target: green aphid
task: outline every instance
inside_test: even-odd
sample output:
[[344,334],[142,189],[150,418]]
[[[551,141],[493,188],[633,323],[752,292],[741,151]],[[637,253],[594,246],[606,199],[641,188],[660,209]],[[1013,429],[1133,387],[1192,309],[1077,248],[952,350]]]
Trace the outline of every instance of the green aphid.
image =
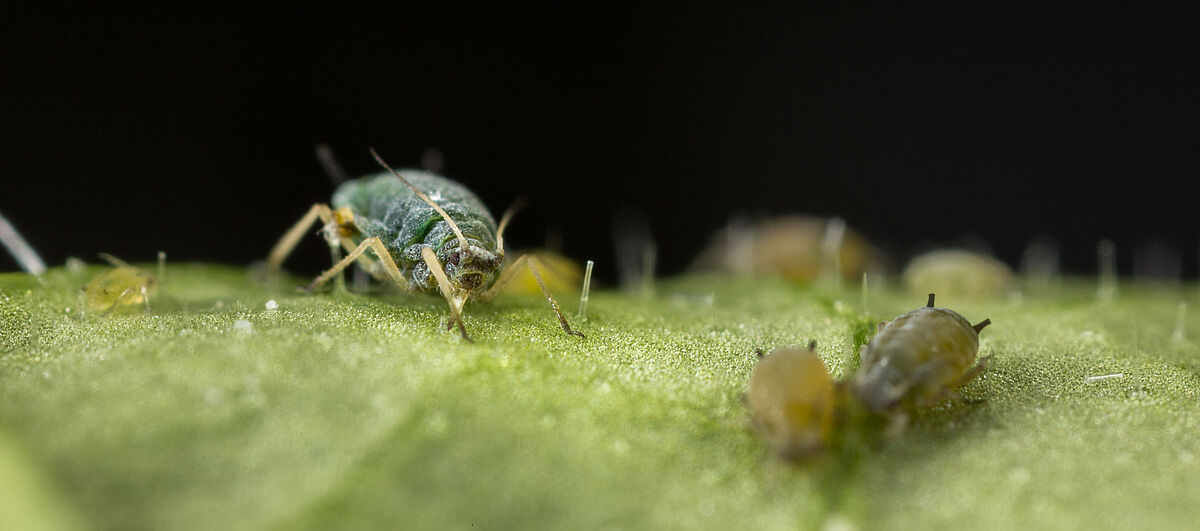
[[156,279],[149,272],[129,264],[107,253],[100,253],[99,257],[110,263],[113,267],[96,276],[82,289],[81,297],[87,309],[110,314],[139,304],[146,313],[150,311],[150,298],[156,286]]
[[752,414],[753,425],[760,435],[781,458],[792,461],[804,461],[820,455],[829,445],[834,433],[838,404],[842,396],[839,386],[834,383],[825,365],[815,352],[816,343],[812,341],[806,349],[787,347],[777,349],[765,356],[759,351],[760,359],[751,376],[743,401]]
[[990,323],[990,318],[974,325],[952,310],[934,307],[934,294],[930,293],[927,305],[904,314],[889,322],[881,323],[879,331],[860,351],[861,364],[851,383],[851,394],[871,412],[879,414],[896,413],[900,418],[908,411],[928,407],[947,397],[965,400],[956,390],[981,374],[990,356],[976,361],[980,331]]
[[[572,330],[542,280],[534,259],[522,255],[505,268],[504,230],[516,209],[516,204],[505,213],[498,225],[482,201],[462,184],[428,171],[391,169],[372,149],[372,154],[386,172],[343,182],[334,193],[330,206],[316,203],[303,218],[289,230],[272,251],[268,259],[268,274],[277,274],[283,261],[311,226],[319,220],[323,223],[323,232],[332,249],[341,248],[350,253],[314,280],[307,288],[310,293],[357,261],[363,269],[379,280],[393,282],[406,291],[432,293],[439,290],[449,304],[451,313],[447,328],[457,325],[463,338],[469,340],[462,317],[462,309],[468,299],[484,301],[494,298],[522,267],[527,267],[537,280],[564,330],[571,335],[584,336]],[[375,255],[374,259],[364,253],[369,249]]]

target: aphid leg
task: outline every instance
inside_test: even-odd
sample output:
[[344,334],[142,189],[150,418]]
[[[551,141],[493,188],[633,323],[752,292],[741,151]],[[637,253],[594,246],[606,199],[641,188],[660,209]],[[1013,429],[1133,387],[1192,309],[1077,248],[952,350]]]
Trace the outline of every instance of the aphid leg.
[[[318,220],[323,221],[326,227],[353,228],[353,220],[340,221],[337,214],[325,204],[317,203],[289,229],[271,251],[266,260],[266,278],[275,279],[279,275],[284,261],[300,241],[308,230]],[[354,246],[354,241],[349,239],[345,234],[337,233],[337,239],[348,252],[353,252]]]
[[142,296],[144,309],[143,310],[144,313],[150,313],[149,297],[147,287],[144,285],[140,287],[140,291]]
[[466,301],[466,297],[460,298],[452,293],[452,286],[442,267],[432,249],[428,247],[422,247],[422,257],[431,272],[435,277],[438,283],[439,290],[447,300],[451,310],[450,320],[447,324],[448,329],[457,324],[462,337],[468,341],[473,342],[467,333],[462,315],[462,308]]
[[586,337],[584,334],[571,330],[570,326],[555,300],[544,283],[539,271],[535,265],[536,260],[527,254],[519,257],[503,270],[500,277],[489,290],[477,297],[481,301],[489,300],[499,293],[515,276],[522,266],[527,266],[556,315],[563,329],[570,335],[575,335],[581,337]]
[[[321,230],[322,235],[326,241],[329,248],[331,263],[336,264],[340,262],[342,258],[341,249],[336,226],[328,224]],[[340,272],[334,276],[334,291],[340,293],[346,292],[344,274]]]
[[555,300],[549,291],[540,274],[535,264],[537,259],[528,259],[527,264],[544,296],[546,297],[559,320],[562,327],[568,335],[575,335],[582,338],[587,337],[583,334],[572,330]]
[[122,291],[114,301],[112,305],[108,308],[102,316],[107,318],[115,310],[122,305],[122,301],[128,296],[134,293],[133,288],[127,288]]
[[267,273],[268,279],[277,277],[283,262],[292,251],[312,225],[319,219],[328,224],[334,221],[332,210],[325,204],[314,204],[306,214],[294,225],[284,235],[277,243],[269,254],[267,261]]
[[968,383],[978,377],[985,369],[992,356],[988,355],[980,358],[975,366],[968,370],[959,378],[948,386],[952,389],[956,389]]
[[976,405],[986,403],[987,399],[975,399],[967,398],[956,390],[952,389],[946,389],[945,395],[953,401],[969,405]]
[[305,290],[311,292],[318,288],[361,257],[365,251],[369,248],[374,252],[384,266],[385,270],[394,282],[401,286],[406,288],[408,284],[407,280],[398,269],[385,246],[375,236],[364,240],[345,257],[332,267],[313,280]]

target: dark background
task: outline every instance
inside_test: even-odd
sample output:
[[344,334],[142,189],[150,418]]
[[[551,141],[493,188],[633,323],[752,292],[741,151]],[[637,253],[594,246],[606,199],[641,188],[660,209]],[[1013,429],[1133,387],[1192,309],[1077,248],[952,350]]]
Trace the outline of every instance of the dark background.
[[[395,166],[416,166],[428,146],[445,152],[445,173],[474,189],[497,215],[519,194],[534,200],[511,227],[510,246],[541,246],[549,229],[561,234],[567,255],[596,260],[601,277],[613,279],[612,216],[625,204],[645,211],[659,245],[660,272],[679,272],[734,213],[838,215],[903,260],[930,245],[985,242],[999,258],[1015,266],[1028,239],[1044,233],[1060,241],[1067,270],[1093,273],[1098,239],[1115,240],[1122,273],[1132,272],[1134,249],[1157,241],[1180,250],[1185,275],[1197,275],[1200,90],[1195,10],[966,8],[937,12],[855,5],[828,12],[791,8],[682,11],[637,7],[557,12],[518,7],[460,10],[394,5],[384,12],[365,9],[118,12],[99,8],[8,14],[3,22],[0,208],[52,265],[106,251],[131,261],[151,261],[160,248],[174,259],[245,263],[264,257],[279,236],[314,202],[327,201],[333,187],[311,154],[317,142],[328,142],[352,174],[377,171],[366,150],[372,145]],[[288,265],[308,274],[328,265],[328,253],[314,235]],[[3,255],[0,270],[16,270],[15,262]]]

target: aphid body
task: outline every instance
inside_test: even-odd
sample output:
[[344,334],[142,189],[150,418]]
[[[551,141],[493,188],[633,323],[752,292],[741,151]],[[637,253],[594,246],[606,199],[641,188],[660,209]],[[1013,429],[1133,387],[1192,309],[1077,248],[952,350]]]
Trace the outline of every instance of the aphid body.
[[408,282],[405,287],[413,291],[432,292],[437,289],[437,284],[428,264],[422,259],[422,249],[428,248],[432,250],[450,282],[464,292],[476,293],[493,285],[504,260],[504,252],[498,252],[496,241],[497,225],[487,208],[477,196],[456,181],[428,172],[416,170],[400,170],[399,174],[443,209],[461,230],[466,243],[459,240],[447,221],[431,206],[419,197],[395,175],[386,172],[348,181],[339,186],[332,196],[331,204],[338,211],[351,213],[351,217],[342,221],[338,228],[349,233],[357,244],[369,237],[379,238]]
[[815,352],[815,342],[806,349],[788,347],[777,349],[761,359],[752,373],[744,401],[751,413],[753,425],[770,447],[781,457],[791,460],[802,460],[819,454],[828,444],[834,428],[836,397],[836,387],[825,365]]
[[[277,273],[283,261],[311,225],[319,220],[324,223],[323,232],[332,249],[342,248],[350,253],[310,283],[308,291],[316,289],[356,261],[368,272],[380,280],[389,280],[406,290],[414,292],[440,292],[448,302],[452,313],[447,328],[457,325],[463,337],[470,340],[462,320],[462,309],[468,299],[487,300],[495,296],[519,269],[529,267],[567,334],[583,336],[571,329],[543,282],[534,260],[522,255],[500,273],[506,259],[502,233],[516,208],[509,208],[498,225],[482,201],[466,187],[455,181],[427,171],[392,169],[372,150],[374,156],[386,172],[343,182],[334,193],[331,202],[334,208],[318,203],[280,240],[268,258],[268,273]],[[364,254],[369,248],[375,256],[375,261]],[[331,161],[323,159],[328,168]]]
[[1011,289],[1013,278],[1012,270],[1008,266],[992,257],[971,251],[954,249],[945,249],[926,253],[915,258],[907,265],[902,274],[903,282],[910,291],[916,293],[927,293],[931,292],[972,297],[991,297],[1003,295]]
[[144,311],[149,311],[149,300],[156,284],[155,278],[148,272],[140,268],[133,266],[105,253],[101,253],[100,257],[114,266],[93,278],[82,290],[82,298],[88,309],[109,313],[134,305],[142,305]]
[[840,277],[844,280],[857,280],[865,271],[880,269],[884,258],[862,235],[850,228],[839,218],[823,218],[804,215],[793,215],[765,219],[754,223],[739,218],[716,233],[708,246],[694,261],[690,268],[700,271],[711,271],[744,275],[773,275],[798,284],[809,284],[825,277]]
[[900,409],[909,410],[931,406],[947,396],[959,397],[956,390],[980,374],[988,358],[976,362],[979,332],[991,322],[987,319],[973,326],[958,313],[948,309],[934,307],[934,296],[931,292],[926,307],[918,308],[881,325],[879,332],[860,352],[861,365],[852,382],[852,392],[856,399],[872,412],[883,413]]

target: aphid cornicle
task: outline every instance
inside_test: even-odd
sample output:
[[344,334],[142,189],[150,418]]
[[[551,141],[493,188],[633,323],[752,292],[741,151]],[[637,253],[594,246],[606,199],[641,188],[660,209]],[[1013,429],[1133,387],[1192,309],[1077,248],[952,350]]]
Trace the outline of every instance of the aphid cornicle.
[[780,348],[761,358],[753,372],[743,399],[752,416],[753,425],[762,437],[781,458],[798,461],[813,457],[822,452],[829,443],[834,430],[837,396],[837,388],[824,364],[815,352],[816,343],[812,341],[806,349],[791,347]]
[[[462,336],[470,341],[462,319],[462,308],[468,299],[487,300],[495,296],[520,268],[528,266],[567,334],[584,336],[573,331],[542,281],[534,260],[521,256],[502,271],[505,259],[503,233],[516,208],[510,208],[497,225],[484,203],[462,184],[433,173],[415,170],[393,170],[371,149],[372,156],[388,171],[342,183],[333,194],[332,207],[317,203],[277,244],[268,258],[268,275],[277,274],[283,261],[311,226],[319,220],[324,223],[323,231],[330,246],[344,248],[349,254],[307,286],[310,293],[356,261],[369,273],[381,281],[391,281],[410,292],[441,292],[450,306],[451,314],[447,328],[457,325]],[[368,248],[375,256],[374,260],[364,254]]]
[[976,361],[979,332],[991,322],[988,318],[974,325],[952,310],[934,307],[934,294],[930,293],[927,305],[904,314],[887,323],[881,323],[879,332],[860,352],[861,365],[852,381],[852,393],[861,404],[874,413],[885,413],[898,410],[909,410],[931,406],[947,396],[961,398],[956,390],[981,374],[990,356]]

